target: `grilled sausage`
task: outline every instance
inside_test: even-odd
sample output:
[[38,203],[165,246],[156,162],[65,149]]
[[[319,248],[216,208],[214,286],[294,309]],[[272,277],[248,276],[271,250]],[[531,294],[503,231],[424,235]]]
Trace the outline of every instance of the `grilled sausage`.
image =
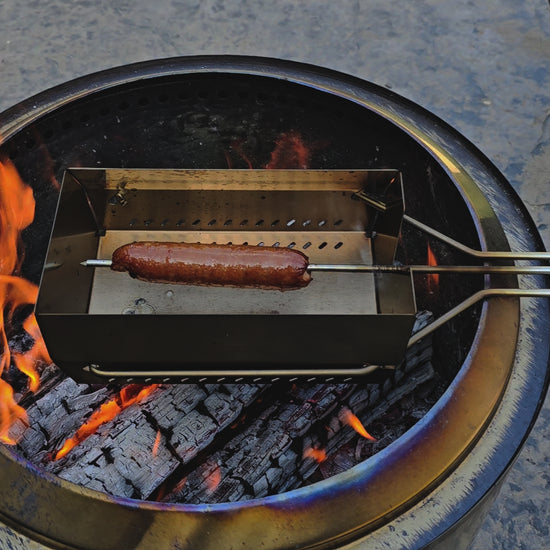
[[302,252],[286,248],[238,245],[201,244],[141,241],[122,246],[113,252],[111,269],[118,271],[127,271],[132,277],[149,282],[172,283],[208,286],[228,286],[250,288],[288,290],[302,288],[309,284],[311,277],[307,271],[308,259]]

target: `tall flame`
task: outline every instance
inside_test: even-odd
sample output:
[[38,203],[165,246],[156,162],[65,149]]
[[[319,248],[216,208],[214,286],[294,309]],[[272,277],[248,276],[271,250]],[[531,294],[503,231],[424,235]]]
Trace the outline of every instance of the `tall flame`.
[[159,384],[154,384],[146,386],[135,384],[130,384],[119,391],[113,399],[102,404],[77,431],[74,436],[66,440],[63,445],[55,455],[54,460],[58,460],[64,457],[76,446],[98,430],[100,426],[114,419],[117,415],[130,406],[141,401],[155,390]]
[[357,416],[350,411],[350,410],[346,408],[341,411],[340,417],[341,421],[350,426],[360,435],[365,438],[371,441],[377,441],[373,436],[369,434]]
[[[21,307],[36,302],[38,287],[19,276],[23,255],[21,232],[33,222],[35,210],[35,203],[32,189],[22,181],[13,164],[4,160],[0,164],[0,347],[0,377],[6,374],[12,361],[16,368],[29,378],[29,390],[35,392],[39,385],[39,376],[36,366],[42,361],[51,362],[33,313],[23,322],[23,328],[34,340],[34,346],[28,352],[14,351],[10,350],[6,329],[12,324],[15,312]],[[17,438],[10,434],[10,430],[17,421],[27,422],[26,411],[16,403],[12,387],[4,378],[0,378],[0,441],[12,445],[17,443]]]
[[32,189],[22,181],[12,163],[8,161],[0,162],[0,274],[7,275],[17,274],[21,261],[21,232],[32,223],[34,218],[35,204]]

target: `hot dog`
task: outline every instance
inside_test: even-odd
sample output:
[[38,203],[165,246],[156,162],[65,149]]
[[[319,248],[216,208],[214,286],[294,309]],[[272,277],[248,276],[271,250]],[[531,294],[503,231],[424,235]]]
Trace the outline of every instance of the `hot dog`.
[[184,243],[142,241],[124,245],[115,250],[112,257],[111,269],[129,273],[132,277],[149,282],[170,283],[207,286],[230,286],[235,287],[286,290],[298,289],[307,286],[312,278],[308,271],[308,258],[301,252],[293,249],[274,247]]

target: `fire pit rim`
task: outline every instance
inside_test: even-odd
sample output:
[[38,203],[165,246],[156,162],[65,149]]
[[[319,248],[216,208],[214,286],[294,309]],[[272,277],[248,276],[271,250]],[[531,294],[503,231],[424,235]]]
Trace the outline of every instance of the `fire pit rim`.
[[[93,74],[53,88],[19,104],[0,115],[0,133],[5,141],[33,122],[75,100],[105,89],[135,81],[177,74],[202,72],[243,73],[282,79],[321,90],[358,103],[369,109],[373,106],[360,100],[361,90],[365,95],[373,94],[392,103],[393,108],[398,104],[397,111],[392,114],[406,120],[406,112],[412,107],[431,123],[437,122],[441,131],[457,141],[460,149],[470,149],[462,154],[474,153],[492,172],[501,185],[506,184],[494,167],[464,138],[433,115],[414,104],[379,86],[330,70],[291,62],[260,58],[202,56],[190,58],[174,58],[166,60],[145,62]],[[298,489],[279,495],[242,503],[214,505],[169,505],[115,498],[80,487],[40,471],[31,464],[15,455],[16,462],[21,463],[34,475],[53,482],[63,490],[74,491],[75,486],[82,496],[117,504],[123,503],[127,508],[156,511],[174,511],[219,512],[248,509],[280,503],[283,508],[293,501],[296,496],[303,496],[304,502],[309,501],[316,492],[335,487],[340,490],[350,478],[361,477],[361,472],[372,470],[373,461],[367,461],[349,471],[307,488]],[[478,331],[478,339],[489,317],[495,314],[494,307],[485,303]],[[376,457],[389,456],[402,446],[404,439],[400,438]],[[449,389],[432,410],[435,414],[452,398]],[[328,86],[325,80],[336,79],[341,87],[345,82],[349,87],[346,93]],[[422,429],[427,421],[421,421],[402,437],[410,438]],[[513,300],[509,315],[516,318],[519,310],[518,300]],[[6,449],[0,449],[2,458],[14,459],[14,453]],[[500,240],[502,250],[508,245],[503,231]],[[457,385],[466,372],[463,365],[456,381]],[[484,248],[487,244],[482,231],[480,237]],[[474,218],[479,230],[484,222]],[[25,117],[21,114],[29,111],[33,114]],[[274,72],[274,63],[279,69],[279,73]],[[356,528],[365,530],[365,523]],[[448,174],[452,177],[452,171],[446,166]],[[428,144],[420,142],[427,151]],[[511,196],[515,192],[507,189]],[[476,350],[477,343],[471,349]],[[99,77],[103,82],[97,83]]]

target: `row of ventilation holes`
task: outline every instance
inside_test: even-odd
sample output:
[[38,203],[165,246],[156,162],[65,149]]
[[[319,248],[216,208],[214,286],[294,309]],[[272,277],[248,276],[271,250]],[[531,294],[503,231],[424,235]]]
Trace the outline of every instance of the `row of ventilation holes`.
[[[291,227],[296,223],[296,219],[291,219],[286,222],[287,227]],[[317,225],[320,227],[326,226],[327,220],[320,220]],[[233,220],[229,219],[224,222],[224,226],[232,226]],[[325,240],[317,247],[321,249],[325,248],[328,244]],[[334,246],[335,249],[339,249],[343,246],[343,242],[339,241]],[[306,227],[312,223],[310,219],[303,221],[302,225]],[[307,249],[313,244],[309,241],[304,244],[302,248]],[[340,226],[343,220],[339,219],[334,222],[334,226]],[[294,241],[287,245],[287,248],[293,248],[297,245]],[[134,219],[129,222],[130,226],[134,227],[138,221]],[[217,222],[216,218],[207,223],[210,226],[215,225]],[[245,219],[241,221],[239,225],[244,226],[248,224],[248,220]],[[260,226],[264,224],[264,220],[262,219],[255,223],[256,226]],[[176,224],[176,226],[180,226],[184,224],[186,220],[179,220]],[[281,220],[274,220],[271,224],[271,226],[275,226],[279,224]],[[152,220],[145,220],[143,225],[148,226],[152,223]],[[197,218],[191,225],[199,225],[201,220]],[[168,223],[168,220],[164,220],[161,224],[161,227],[165,227]],[[271,246],[276,247],[280,247],[280,242],[274,242]],[[265,242],[261,241],[255,246],[264,246]],[[243,245],[248,245],[248,242],[244,242]],[[233,244],[232,241],[226,244]]]
[[[195,97],[201,100],[206,100],[215,95],[218,99],[229,100],[233,97],[233,92],[223,89],[214,94],[202,89],[194,93],[182,91],[172,96],[164,93],[159,95],[155,98],[144,96],[139,97],[136,102],[138,107],[144,107],[156,100],[159,104],[166,104],[173,100],[189,100]],[[307,105],[311,106],[311,102],[298,98],[290,98],[282,93],[272,95],[262,91],[252,94],[245,90],[237,89],[235,93],[239,100],[244,100],[251,96],[260,103],[269,102],[274,100],[283,104],[292,103],[303,109]],[[126,111],[132,107],[132,103],[128,100],[121,100],[118,105],[107,105],[100,108],[98,114],[103,116]],[[84,112],[78,118],[79,122],[86,125],[95,118],[95,114]],[[55,137],[55,131],[51,128],[47,128],[41,137],[48,142]],[[74,121],[70,119],[61,121],[61,129],[64,133],[72,128]],[[34,149],[39,143],[30,136],[24,144],[27,149]],[[326,107],[319,103],[312,103],[313,108],[321,113],[326,112]],[[10,160],[15,160],[19,153],[19,149],[12,149],[9,154]],[[331,109],[331,113],[339,118],[344,118],[343,111]]]
[[[238,383],[244,381],[244,377],[231,378],[225,377],[219,377],[218,379],[214,379],[211,377],[203,377],[197,380],[197,382],[202,383],[207,382],[214,383],[229,382]],[[273,383],[282,379],[279,377],[272,378],[266,377],[256,377],[251,379],[247,377],[246,380],[250,380],[252,383],[265,382],[269,382]],[[171,377],[166,377],[160,380],[161,383],[168,383],[177,381],[180,383],[184,383],[194,381],[188,377],[178,379]],[[152,377],[142,378],[135,379],[131,377],[125,379],[126,384],[136,381],[147,384],[151,383],[155,379]],[[301,380],[308,382],[313,382],[318,380],[318,377],[310,377],[300,376],[298,377],[293,377],[288,379],[289,382],[295,382]],[[322,378],[323,383],[328,383],[334,381],[334,377]],[[119,381],[119,378],[108,378],[108,382],[113,383]],[[341,380],[344,383],[352,381],[352,377],[347,377]]]
[[[291,219],[286,222],[286,227],[291,227],[295,225],[297,220],[295,219]],[[302,222],[302,226],[307,227],[312,224],[312,219],[308,219]],[[218,224],[217,219],[212,219],[206,224],[209,226],[213,226]],[[228,219],[222,223],[225,226],[229,226],[233,225],[233,219]],[[278,218],[269,224],[273,227],[278,226],[281,222]],[[179,227],[185,224],[185,219],[181,219],[176,222],[175,226]],[[250,223],[248,219],[244,219],[238,224],[241,226],[246,226]],[[265,220],[261,219],[254,223],[255,226],[261,226],[265,224]],[[323,227],[327,224],[327,220],[321,220],[316,224],[320,227]],[[338,219],[332,224],[335,226],[339,226],[343,223],[343,219]],[[196,226],[201,223],[201,219],[195,219],[191,224],[192,226]],[[153,223],[153,219],[148,219],[143,222],[146,227]],[[166,219],[161,222],[160,226],[165,227],[169,224],[169,220]],[[129,223],[130,226],[134,226],[138,223],[136,219],[132,219]]]

